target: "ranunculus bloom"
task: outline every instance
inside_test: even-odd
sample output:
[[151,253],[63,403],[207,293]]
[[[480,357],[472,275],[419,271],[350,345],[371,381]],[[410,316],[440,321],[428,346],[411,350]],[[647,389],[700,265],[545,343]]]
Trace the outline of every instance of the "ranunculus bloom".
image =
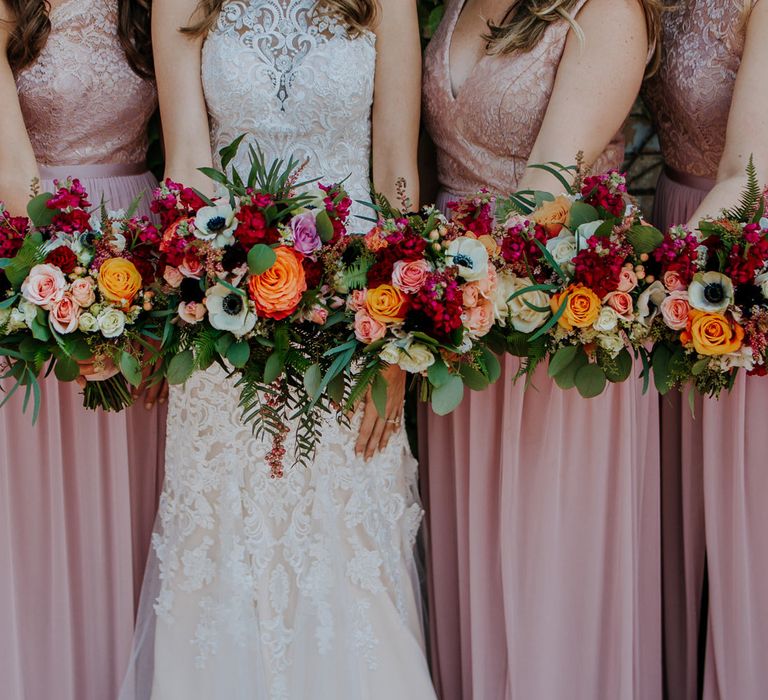
[[707,356],[722,355],[735,352],[741,347],[744,336],[744,329],[737,323],[718,313],[710,313],[692,309],[690,313],[686,330],[681,335],[681,341],[684,345],[693,344],[694,348],[699,354]]
[[206,307],[204,303],[191,301],[189,302],[181,302],[178,307],[177,312],[180,318],[187,323],[193,325],[201,321],[206,316]]
[[95,301],[94,281],[88,277],[74,280],[70,287],[70,292],[75,302],[81,307],[86,308],[92,305]]
[[687,292],[683,290],[673,292],[663,300],[659,308],[665,323],[671,330],[682,330],[686,328],[690,309]]
[[423,344],[419,343],[413,343],[399,353],[398,363],[400,368],[407,372],[414,374],[418,374],[424,372],[436,361],[433,352]]
[[493,325],[495,319],[494,306],[490,300],[483,299],[475,306],[466,311],[464,317],[464,323],[471,335],[475,337],[481,337],[487,334]]
[[317,231],[315,217],[311,212],[307,212],[296,216],[291,220],[291,229],[293,234],[294,248],[299,252],[305,255],[309,255],[322,247],[322,242]]
[[570,331],[573,327],[586,328],[592,325],[600,314],[601,302],[597,295],[590,289],[581,285],[571,285],[564,291],[553,296],[550,303],[553,313],[558,312],[564,300],[566,305],[563,313],[558,320],[559,325]]
[[122,311],[113,307],[105,307],[99,314],[96,320],[100,331],[104,337],[109,338],[118,337],[123,333],[126,321],[126,316]]
[[633,302],[632,298],[628,293],[620,291],[615,291],[606,295],[603,301],[609,306],[616,311],[619,316],[626,321],[632,321],[633,315]]
[[385,284],[368,290],[366,297],[366,308],[370,316],[381,323],[388,324],[392,324],[402,322],[405,318],[407,299],[400,291],[391,285]]
[[546,229],[550,236],[557,236],[568,220],[572,204],[571,200],[567,196],[561,195],[550,201],[546,201],[535,211],[531,215],[532,220]]
[[352,311],[358,311],[365,307],[365,303],[367,292],[367,290],[362,289],[360,290],[354,290],[350,292],[347,298],[347,307]]
[[672,292],[685,290],[687,286],[682,279],[677,271],[668,271],[663,274],[662,280],[666,289]]
[[365,344],[370,344],[383,338],[386,333],[386,325],[372,318],[364,309],[360,309],[355,313],[354,329],[356,338],[361,342]]
[[476,283],[467,283],[462,288],[462,296],[463,304],[466,309],[474,308],[478,303],[480,299],[480,294],[479,289]]
[[184,278],[181,272],[175,267],[167,264],[163,272],[163,278],[172,288],[178,288]]
[[56,331],[61,334],[68,334],[74,332],[78,327],[78,321],[80,313],[80,308],[71,295],[65,294],[60,301],[54,303],[51,308],[49,317],[51,324]]
[[638,281],[636,274],[632,269],[624,267],[620,272],[619,277],[618,291],[628,293],[633,291],[637,287]]
[[113,302],[120,304],[125,308],[130,305],[142,286],[142,277],[136,267],[131,261],[124,258],[110,258],[103,263],[99,269],[98,278],[99,289],[104,297]]
[[38,306],[48,309],[55,303],[62,299],[66,285],[66,279],[60,269],[50,264],[41,264],[33,266],[29,274],[22,284],[21,289],[22,296],[28,301]]
[[431,272],[431,266],[428,261],[421,259],[410,261],[397,261],[394,263],[392,276],[392,284],[406,294],[416,294],[423,286],[428,274]]
[[254,301],[258,315],[277,320],[283,319],[291,315],[297,308],[307,287],[304,269],[302,265],[303,255],[285,246],[280,246],[275,249],[276,261],[268,270],[259,275],[252,275],[248,281],[248,286],[250,297]]

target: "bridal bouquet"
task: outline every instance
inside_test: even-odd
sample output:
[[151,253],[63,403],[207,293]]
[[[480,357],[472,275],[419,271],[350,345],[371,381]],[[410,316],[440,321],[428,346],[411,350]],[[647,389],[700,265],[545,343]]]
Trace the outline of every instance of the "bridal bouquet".
[[[628,197],[624,175],[614,171],[583,177],[577,168],[549,164],[540,166],[558,178],[566,193],[558,196],[543,192],[520,192],[496,203],[496,225],[490,213],[494,201],[487,194],[453,204],[454,220],[470,221],[479,228],[482,238],[494,240],[492,260],[496,268],[500,302],[496,306],[496,323],[492,338],[497,349],[524,358],[519,374],[530,376],[541,361],[549,359],[548,373],[562,389],[576,388],[584,398],[598,396],[609,382],[624,382],[632,372],[633,354],[641,358],[648,378],[648,354],[644,346],[648,338],[651,286],[655,280],[646,268],[651,254],[663,240],[661,232],[643,222],[638,208]],[[577,173],[572,186],[563,175],[570,171]]]
[[653,261],[657,267],[658,279],[648,289],[654,308],[651,330],[655,341],[652,358],[654,380],[661,394],[690,382],[699,393],[716,397],[725,389],[730,389],[740,368],[751,374],[765,375],[768,356],[768,219],[764,218],[765,197],[759,186],[754,166],[751,162],[748,169],[748,185],[739,206],[714,219],[706,219],[698,224],[698,235],[681,227],[675,227],[665,235],[662,244],[653,252]]
[[142,376],[142,359],[155,334],[156,320],[152,317],[153,293],[148,287],[153,283],[156,269],[155,247],[160,235],[148,219],[131,216],[129,212],[109,212],[104,205],[93,210],[78,179],[57,183],[58,191],[38,195],[29,202],[28,217],[12,217],[0,206],[0,352],[8,366],[1,378],[15,381],[3,400],[4,404],[22,385],[25,389],[24,410],[32,396],[36,419],[40,404],[39,374],[52,371],[61,381],[72,381],[79,376],[78,360],[112,360],[121,373],[105,381],[86,383],[84,406],[118,411],[132,403],[128,385],[139,386]]

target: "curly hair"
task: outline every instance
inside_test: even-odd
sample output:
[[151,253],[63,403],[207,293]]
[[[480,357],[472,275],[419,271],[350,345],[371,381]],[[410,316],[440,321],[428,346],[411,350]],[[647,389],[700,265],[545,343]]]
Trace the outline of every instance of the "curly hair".
[[[8,59],[13,69],[18,70],[34,62],[45,45],[51,30],[49,0],[4,0],[10,10],[13,20],[13,28],[9,38],[7,51]],[[118,10],[118,36],[130,66],[139,76],[149,79],[153,74],[153,65],[150,24],[151,0],[117,0]]]

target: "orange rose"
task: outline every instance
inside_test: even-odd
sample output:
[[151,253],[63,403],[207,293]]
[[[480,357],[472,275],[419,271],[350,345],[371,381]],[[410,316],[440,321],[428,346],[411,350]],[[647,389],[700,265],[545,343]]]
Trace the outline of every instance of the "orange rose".
[[373,289],[369,289],[366,296],[366,308],[370,316],[381,323],[388,324],[392,324],[404,321],[407,302],[406,297],[397,289],[391,285],[387,284],[383,284]]
[[687,328],[681,335],[681,341],[684,345],[693,344],[694,348],[699,354],[707,356],[721,355],[735,352],[741,348],[745,330],[737,323],[718,313],[710,313],[692,309],[689,313]]
[[119,304],[124,308],[129,307],[142,285],[142,279],[140,273],[132,262],[124,258],[110,258],[101,265],[98,275],[98,285],[102,294],[107,300]]
[[567,223],[571,207],[571,201],[565,195],[561,195],[550,201],[546,201],[535,211],[531,215],[532,220],[546,229],[551,236],[557,236],[565,224]]
[[559,325],[570,331],[573,327],[586,328],[592,325],[596,320],[599,314],[601,306],[599,297],[590,289],[581,285],[571,285],[566,290],[553,296],[550,301],[550,306],[554,314],[559,310],[565,300],[566,308],[558,320]]
[[280,246],[275,249],[276,261],[270,268],[260,275],[252,275],[248,282],[249,295],[255,304],[257,315],[278,320],[288,317],[295,311],[307,287],[304,269],[302,264],[303,256],[291,248]]

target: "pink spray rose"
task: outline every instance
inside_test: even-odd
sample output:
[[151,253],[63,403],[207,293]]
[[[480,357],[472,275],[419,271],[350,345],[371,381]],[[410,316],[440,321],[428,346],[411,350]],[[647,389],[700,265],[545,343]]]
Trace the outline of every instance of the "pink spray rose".
[[638,281],[637,277],[633,269],[627,268],[626,267],[621,270],[619,277],[618,291],[628,293],[633,291],[637,287]]
[[369,344],[381,339],[386,335],[386,325],[372,318],[364,309],[359,309],[355,316],[355,334],[357,339],[362,343]]
[[182,302],[180,303],[177,311],[180,318],[188,324],[195,324],[203,320],[206,314],[206,306],[201,302],[189,301],[191,302]]
[[55,302],[51,308],[50,315],[50,320],[51,324],[56,331],[61,334],[70,334],[78,328],[78,322],[81,311],[80,307],[69,294],[65,294],[59,301]]
[[668,327],[673,330],[682,330],[686,329],[690,308],[687,291],[683,290],[678,290],[670,293],[661,303],[659,307],[663,320]]
[[21,289],[22,296],[28,301],[43,308],[50,309],[52,305],[62,299],[66,285],[66,278],[59,268],[49,264],[40,264],[34,266],[22,284]]
[[309,321],[318,325],[323,325],[326,323],[328,315],[328,310],[324,307],[319,305],[315,305],[310,311],[308,317]]
[[178,267],[178,271],[185,277],[196,279],[200,279],[204,271],[204,267],[201,261],[194,255],[186,255],[183,262]]
[[495,319],[494,304],[489,300],[483,299],[475,306],[467,310],[464,315],[464,322],[472,336],[481,337],[487,334],[493,325]]
[[688,288],[682,280],[678,272],[674,271],[668,271],[664,273],[662,280],[664,285],[668,291],[673,292],[685,290]]
[[181,272],[175,267],[166,264],[163,274],[163,278],[170,287],[174,288],[178,288],[184,278]]
[[628,293],[620,291],[615,291],[605,295],[604,302],[616,312],[618,316],[627,321],[631,321],[633,316],[633,301],[631,297]]
[[392,277],[392,284],[401,291],[407,294],[415,294],[421,290],[428,275],[431,271],[431,266],[425,259],[418,259],[411,261],[398,261],[394,263]]
[[70,292],[74,301],[82,308],[86,308],[92,305],[95,301],[95,288],[94,281],[89,277],[76,279],[71,285]]
[[354,290],[348,295],[347,305],[350,310],[356,312],[364,308],[367,294],[367,290]]

